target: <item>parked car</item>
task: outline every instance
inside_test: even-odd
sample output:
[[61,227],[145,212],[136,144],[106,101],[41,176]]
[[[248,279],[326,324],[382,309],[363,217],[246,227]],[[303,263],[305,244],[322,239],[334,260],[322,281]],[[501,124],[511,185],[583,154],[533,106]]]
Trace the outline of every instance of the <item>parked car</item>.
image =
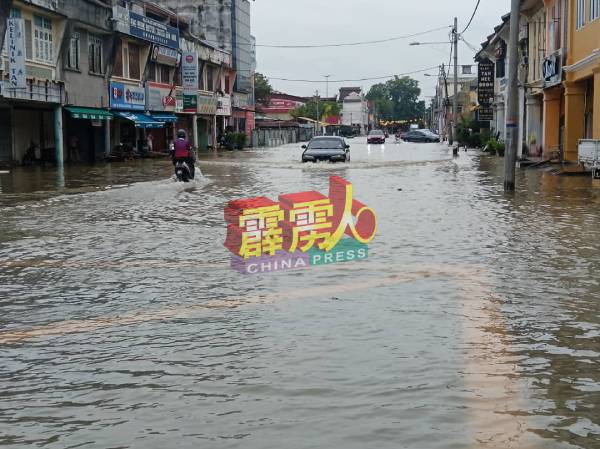
[[419,131],[421,131],[433,137],[435,142],[440,142],[440,136],[429,129],[422,129]]
[[308,145],[303,145],[302,147],[304,151],[302,155],[302,162],[315,162],[319,161],[342,162],[350,161],[350,145],[346,144],[344,138],[335,136],[319,136],[312,138]]
[[407,133],[402,137],[404,141],[409,142],[440,142],[440,137],[430,132],[427,132],[423,130],[414,130]]
[[381,130],[372,130],[368,135],[367,139],[367,143],[370,144],[385,144],[386,138],[384,132]]

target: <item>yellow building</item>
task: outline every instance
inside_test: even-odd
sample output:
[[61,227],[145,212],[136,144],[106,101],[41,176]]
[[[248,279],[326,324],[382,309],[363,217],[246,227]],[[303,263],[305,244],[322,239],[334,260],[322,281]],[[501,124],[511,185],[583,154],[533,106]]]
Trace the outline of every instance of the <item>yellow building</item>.
[[[600,4],[600,0],[569,0],[568,7],[568,19],[569,23],[567,64],[564,68],[565,75],[564,88],[565,121],[564,126],[564,156],[566,160],[576,161],[578,156],[578,140],[584,138],[600,139]],[[599,112],[594,117],[594,110]]]

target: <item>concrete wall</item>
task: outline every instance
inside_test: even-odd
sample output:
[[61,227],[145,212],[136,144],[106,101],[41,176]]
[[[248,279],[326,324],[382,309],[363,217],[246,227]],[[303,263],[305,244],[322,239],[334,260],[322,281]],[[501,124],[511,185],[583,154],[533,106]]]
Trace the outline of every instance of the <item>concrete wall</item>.
[[230,52],[232,51],[232,44],[231,40],[232,32],[232,0],[143,0],[153,2],[173,10],[185,17],[190,24],[192,34],[205,40],[212,45]]
[[[106,72],[106,65],[111,56],[108,43],[110,30],[111,9],[87,0],[64,0],[64,11],[68,18],[68,22],[64,41],[62,45],[60,63],[62,79],[64,79],[67,97],[65,102],[72,105],[92,107],[108,107],[108,88],[103,75],[99,74],[92,74],[90,70],[88,49],[89,37],[92,33],[87,30],[91,27],[95,30],[93,34],[103,39],[103,74]],[[78,32],[80,36],[80,52],[79,71],[67,68],[67,57],[71,39],[73,32]]]

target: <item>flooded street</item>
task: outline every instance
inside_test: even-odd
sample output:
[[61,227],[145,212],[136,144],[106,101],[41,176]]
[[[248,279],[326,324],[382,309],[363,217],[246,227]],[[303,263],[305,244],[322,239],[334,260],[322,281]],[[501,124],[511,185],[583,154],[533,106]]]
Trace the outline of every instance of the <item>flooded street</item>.
[[[516,196],[505,196],[502,190],[503,159],[464,151],[457,159],[441,144],[391,144],[367,146],[364,138],[350,139],[352,160],[349,164],[300,164],[300,144],[271,149],[201,155],[198,165],[205,178],[188,187],[173,182],[170,161],[160,160],[64,169],[19,169],[0,175],[0,446],[60,448],[242,448],[246,449],[371,448],[600,448],[600,189],[593,189],[589,177],[561,177],[537,170],[518,170]],[[338,175],[354,184],[354,196],[377,212],[378,234],[369,245],[369,260],[246,277],[230,269],[223,209],[233,199],[315,190],[327,193],[330,174]]]

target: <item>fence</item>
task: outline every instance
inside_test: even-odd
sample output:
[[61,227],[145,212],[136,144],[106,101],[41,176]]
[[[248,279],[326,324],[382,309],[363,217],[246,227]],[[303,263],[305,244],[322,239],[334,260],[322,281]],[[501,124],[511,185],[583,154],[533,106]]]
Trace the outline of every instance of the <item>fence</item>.
[[253,131],[252,140],[253,147],[273,147],[310,140],[313,135],[312,129],[306,128],[257,128]]

